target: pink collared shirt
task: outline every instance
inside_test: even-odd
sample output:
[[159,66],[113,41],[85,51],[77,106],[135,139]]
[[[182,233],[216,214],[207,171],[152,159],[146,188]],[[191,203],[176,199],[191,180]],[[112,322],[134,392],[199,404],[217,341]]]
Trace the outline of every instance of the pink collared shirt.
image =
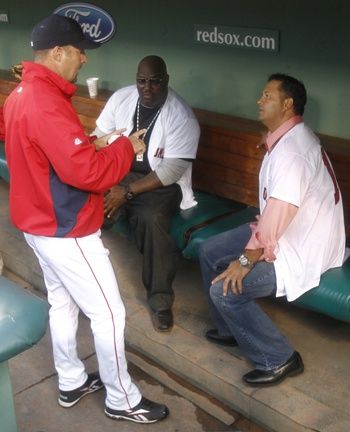
[[[274,198],[269,198],[261,215],[257,217],[257,222],[253,222],[250,226],[252,233],[251,237],[245,249],[263,249],[263,253],[260,259],[273,262],[276,258],[275,253],[279,238],[281,237],[298,211],[298,207],[285,201]],[[268,153],[271,153],[278,142],[287,132],[295,126],[303,121],[302,116],[294,116],[285,122],[277,129],[273,133],[269,132],[266,137],[266,145]]]
[[266,136],[266,146],[269,153],[273,150],[274,147],[281,138],[291,129],[298,124],[302,122],[303,122],[303,118],[301,116],[297,115],[298,116],[293,116],[293,117],[286,121],[273,132],[268,132]]

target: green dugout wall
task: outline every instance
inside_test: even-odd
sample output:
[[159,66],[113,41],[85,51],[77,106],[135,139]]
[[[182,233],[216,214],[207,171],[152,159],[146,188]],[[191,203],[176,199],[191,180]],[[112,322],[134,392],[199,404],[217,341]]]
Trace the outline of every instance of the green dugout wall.
[[[97,1],[93,3],[105,9],[113,16],[117,24],[116,36],[99,49],[88,53],[88,63],[81,71],[78,83],[84,83],[87,76],[99,75],[101,86],[112,90],[134,82],[136,64],[144,55],[155,54],[162,56],[167,62],[172,86],[194,107],[255,119],[257,114],[256,101],[268,75],[274,72],[287,72],[304,81],[310,96],[305,116],[307,122],[318,132],[350,139],[350,2],[346,0],[323,1],[317,0],[205,0],[111,0]],[[9,16],[9,23],[0,23],[0,69],[6,69],[24,59],[31,59],[32,54],[29,45],[30,32],[33,25],[65,2],[49,0],[32,1],[0,0],[0,14],[5,11]],[[238,28],[271,30],[278,31],[279,51],[242,48],[195,42],[195,25],[213,29],[228,28],[233,31]]]

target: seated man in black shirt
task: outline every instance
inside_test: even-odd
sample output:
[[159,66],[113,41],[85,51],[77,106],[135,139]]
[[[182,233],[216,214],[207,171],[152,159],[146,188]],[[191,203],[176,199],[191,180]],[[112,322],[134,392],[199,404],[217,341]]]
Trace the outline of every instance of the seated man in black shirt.
[[173,324],[172,306],[174,299],[172,284],[176,271],[179,254],[174,241],[169,232],[171,218],[179,207],[186,209],[195,205],[191,183],[192,162],[196,155],[200,130],[198,123],[190,107],[168,86],[169,78],[164,60],[156,56],[147,56],[139,62],[136,79],[136,85],[129,86],[116,91],[111,97],[96,122],[97,128],[94,133],[98,136],[117,129],[126,128],[125,134],[129,135],[137,130],[147,129],[142,138],[148,148],[143,156],[135,157],[131,172],[117,185],[112,188],[105,199],[105,215],[110,218],[118,209],[125,212],[133,229],[138,249],[143,255],[142,279],[147,291],[147,296],[154,328],[159,331],[169,331]]

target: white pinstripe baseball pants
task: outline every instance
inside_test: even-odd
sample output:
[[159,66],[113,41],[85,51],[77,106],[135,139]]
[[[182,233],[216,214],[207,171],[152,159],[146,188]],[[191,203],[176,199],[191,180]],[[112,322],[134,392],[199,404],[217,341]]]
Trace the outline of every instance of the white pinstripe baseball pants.
[[66,391],[72,390],[84,384],[87,378],[85,368],[77,353],[76,333],[78,326],[79,307],[90,320],[93,334],[100,375],[106,387],[106,405],[113,409],[122,410],[131,408],[138,404],[141,398],[141,394],[131,379],[127,369],[124,346],[125,309],[120,294],[113,268],[109,259],[109,252],[104,246],[100,237],[100,230],[88,236],[79,238],[64,238],[37,236],[25,233],[25,239],[34,251],[42,268],[50,305],[50,328],[52,341],[54,361],[58,376],[60,389]]

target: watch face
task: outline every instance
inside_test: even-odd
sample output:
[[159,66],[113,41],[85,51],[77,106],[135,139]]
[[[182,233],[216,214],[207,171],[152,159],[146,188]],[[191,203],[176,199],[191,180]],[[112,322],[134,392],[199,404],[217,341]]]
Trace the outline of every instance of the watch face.
[[243,266],[247,266],[249,262],[248,258],[246,256],[242,255],[239,258],[240,265]]
[[134,195],[133,193],[129,191],[130,192],[127,192],[125,196],[127,200],[131,200],[134,196]]

